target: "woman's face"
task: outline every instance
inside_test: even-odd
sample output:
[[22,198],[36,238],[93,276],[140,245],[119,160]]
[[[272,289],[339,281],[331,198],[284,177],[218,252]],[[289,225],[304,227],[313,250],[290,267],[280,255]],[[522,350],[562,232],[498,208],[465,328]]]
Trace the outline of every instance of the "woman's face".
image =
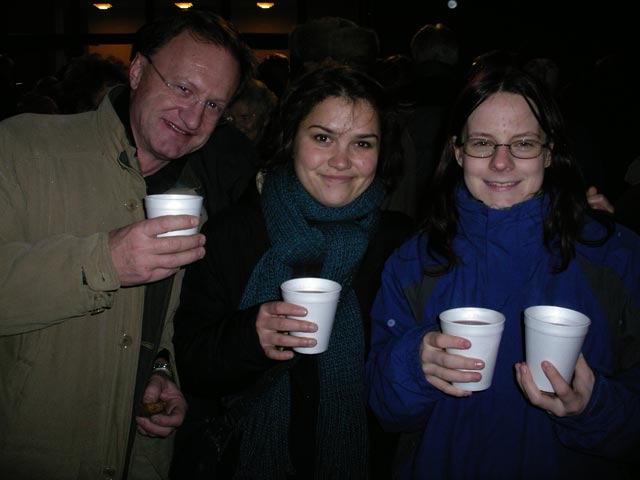
[[265,120],[262,118],[258,118],[256,111],[257,109],[245,100],[239,99],[232,104],[228,109],[227,112],[233,119],[233,124],[252,141],[256,141],[259,133],[261,124]]
[[330,97],[315,106],[300,124],[294,140],[293,151],[295,171],[302,184],[314,199],[326,206],[339,207],[349,204],[365,191],[375,177],[380,147],[380,123],[377,113],[369,102],[361,100],[353,101],[340,97]]
[[[473,157],[465,154],[462,147],[456,146],[454,137],[454,149],[458,164],[463,168],[465,184],[474,197],[493,209],[505,209],[534,197],[541,190],[545,168],[550,165],[551,155],[550,149],[544,147],[538,157],[525,159],[514,157],[507,146],[497,146],[492,156],[484,158]],[[542,143],[546,142],[545,135],[526,101],[521,95],[503,92],[498,92],[488,97],[469,117],[463,133],[463,142],[473,139],[483,139],[496,144],[510,144],[523,140],[530,140]]]

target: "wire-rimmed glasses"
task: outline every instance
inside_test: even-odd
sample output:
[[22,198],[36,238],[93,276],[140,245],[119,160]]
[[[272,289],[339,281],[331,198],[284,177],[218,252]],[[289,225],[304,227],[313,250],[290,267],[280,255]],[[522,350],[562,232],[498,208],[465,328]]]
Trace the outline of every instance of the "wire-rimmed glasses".
[[469,156],[479,158],[486,158],[491,157],[495,154],[497,147],[503,146],[507,146],[512,156],[522,159],[529,159],[538,157],[548,145],[536,140],[523,138],[508,144],[499,144],[485,138],[477,138],[471,137],[461,144],[464,153]]
[[196,96],[194,92],[188,87],[180,84],[168,82],[154,64],[149,56],[143,55],[164,84],[168,87],[174,100],[182,106],[189,107],[196,103],[205,106],[204,113],[210,119],[214,119],[220,116],[224,109],[224,107],[214,101],[208,100],[202,100]]

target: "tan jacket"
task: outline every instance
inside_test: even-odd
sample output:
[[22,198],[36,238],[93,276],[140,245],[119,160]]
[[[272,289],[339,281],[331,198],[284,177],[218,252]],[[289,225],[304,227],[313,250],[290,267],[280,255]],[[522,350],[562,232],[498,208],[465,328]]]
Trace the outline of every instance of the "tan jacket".
[[[123,475],[139,349],[145,287],[121,288],[108,249],[108,231],[144,219],[142,200],[145,194],[145,182],[139,171],[134,148],[129,145],[123,127],[107,96],[97,111],[73,115],[20,115],[0,122],[0,478],[19,480],[118,479]],[[150,439],[137,435],[132,463],[138,469],[128,478],[166,478],[172,439]],[[172,318],[178,302],[180,281],[175,281],[167,317]],[[166,320],[161,347],[171,350],[172,323]]]

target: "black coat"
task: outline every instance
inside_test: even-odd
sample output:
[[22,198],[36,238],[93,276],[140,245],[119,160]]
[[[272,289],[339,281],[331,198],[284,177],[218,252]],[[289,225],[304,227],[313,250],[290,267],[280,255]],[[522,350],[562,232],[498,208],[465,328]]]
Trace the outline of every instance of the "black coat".
[[[251,272],[270,244],[257,190],[252,185],[239,203],[211,218],[201,229],[207,238],[207,252],[204,258],[188,267],[183,284],[180,306],[175,318],[175,336],[176,364],[182,388],[189,402],[188,419],[177,436],[174,469],[174,478],[198,478],[193,468],[203,460],[194,457],[207,455],[199,435],[206,417],[222,415],[227,398],[235,398],[257,383],[264,373],[280,363],[266,357],[260,345],[255,326],[258,306],[239,311],[238,306]],[[307,479],[314,459],[304,453],[315,450],[308,444],[313,442],[318,398],[315,359],[314,355],[302,355],[291,372],[292,397],[291,434],[292,457]],[[368,345],[369,327],[369,312],[380,283],[380,275],[386,259],[412,232],[412,224],[408,217],[397,213],[383,212],[378,233],[369,246],[361,266],[354,277],[353,285],[360,303]],[[209,467],[218,471],[217,478],[227,478],[226,466]],[[232,471],[236,460],[231,458],[229,463]],[[296,273],[313,274],[309,271]]]

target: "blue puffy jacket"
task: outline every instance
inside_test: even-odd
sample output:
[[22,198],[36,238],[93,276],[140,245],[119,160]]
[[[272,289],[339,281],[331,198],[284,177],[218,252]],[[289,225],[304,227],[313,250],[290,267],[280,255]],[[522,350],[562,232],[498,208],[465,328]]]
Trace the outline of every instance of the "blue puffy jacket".
[[[457,197],[460,219],[454,249],[463,261],[446,275],[434,278],[422,274],[430,261],[426,254],[426,237],[420,234],[407,242],[386,263],[381,286],[372,310],[372,348],[367,365],[369,403],[386,429],[408,433],[399,448],[398,478],[451,479],[631,478],[631,471],[640,469],[637,459],[640,445],[640,237],[620,226],[603,246],[576,245],[576,256],[565,271],[554,275],[550,270],[559,260],[542,245],[542,214],[546,203],[543,196],[519,204],[507,210],[491,210],[461,190]],[[523,313],[525,307],[544,304],[566,307],[583,312],[593,321],[581,351],[597,378],[589,404],[581,414],[560,419],[528,403],[515,380],[514,364],[524,360]],[[446,309],[465,306],[483,307],[500,311],[507,317],[491,388],[464,398],[451,397],[430,385],[420,367],[419,348],[425,333],[439,329],[438,314]],[[585,238],[600,238],[605,230],[598,223],[592,221],[585,226]]]

